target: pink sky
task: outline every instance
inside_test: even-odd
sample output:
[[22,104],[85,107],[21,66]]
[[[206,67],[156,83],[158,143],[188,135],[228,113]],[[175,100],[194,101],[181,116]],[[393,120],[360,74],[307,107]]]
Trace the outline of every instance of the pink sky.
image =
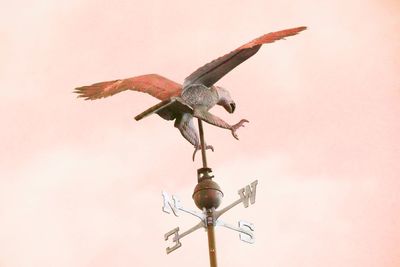
[[165,255],[164,233],[178,226],[186,230],[198,221],[186,215],[176,218],[161,212],[161,189],[179,195],[186,207],[195,208],[191,198],[200,161],[191,162],[192,148],[172,125],[155,115],[137,123],[133,117],[158,101],[150,96],[133,92],[126,92],[107,99],[85,102],[71,94],[75,87],[101,81],[156,72],[179,82],[198,67],[264,33],[304,25],[310,28],[299,35],[263,47],[257,54],[217,83],[229,89],[237,104],[237,111],[231,115],[218,108],[212,111],[232,124],[245,117],[251,123],[239,130],[239,143],[226,131],[206,125],[206,140],[217,149],[208,159],[225,196],[222,207],[237,199],[237,190],[258,178],[259,182],[256,205],[246,209],[239,206],[222,218],[232,224],[242,218],[256,225],[256,244],[241,243],[236,233],[222,228],[217,228],[218,258],[220,266],[243,266],[251,261],[253,266],[347,266],[400,267],[400,104],[400,4],[396,1],[314,1],[197,1],[52,1],[2,2],[0,21],[0,79],[2,84],[0,112],[2,121],[0,159],[0,267],[39,266],[75,267],[124,266],[208,266],[206,233],[201,230],[183,239],[183,247],[169,255]]

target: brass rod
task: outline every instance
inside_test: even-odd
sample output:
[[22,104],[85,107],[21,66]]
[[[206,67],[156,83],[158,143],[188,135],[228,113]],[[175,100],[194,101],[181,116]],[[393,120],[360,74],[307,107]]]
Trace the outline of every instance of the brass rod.
[[217,267],[216,248],[215,239],[214,226],[213,224],[209,224],[207,227],[207,231],[209,248],[210,266],[211,267]]
[[204,139],[204,134],[203,127],[201,119],[198,119],[198,123],[200,138],[201,150],[202,156],[203,168],[207,168],[206,150],[206,147]]
[[[210,263],[210,267],[217,267],[216,248],[215,240],[214,223],[214,208],[212,211],[208,211],[207,214],[207,229],[208,241],[209,251]],[[198,119],[198,124],[200,139],[202,158],[203,168],[207,168],[206,147],[204,139],[204,132],[202,123],[201,119]]]

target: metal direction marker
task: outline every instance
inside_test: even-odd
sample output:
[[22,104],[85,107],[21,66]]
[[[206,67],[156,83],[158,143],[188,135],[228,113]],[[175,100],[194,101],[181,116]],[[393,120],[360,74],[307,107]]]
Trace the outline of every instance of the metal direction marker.
[[[197,170],[197,175],[198,183],[195,188],[192,197],[196,205],[202,212],[190,210],[183,207],[179,199],[175,195],[170,196],[167,192],[162,192],[163,202],[162,210],[167,213],[177,216],[182,212],[192,215],[200,219],[200,222],[191,228],[181,233],[179,226],[164,234],[165,241],[172,239],[172,245],[166,248],[167,255],[182,246],[181,239],[199,229],[204,228],[207,232],[210,261],[210,267],[217,267],[216,246],[214,230],[215,226],[221,226],[238,232],[240,240],[249,243],[254,243],[255,238],[254,233],[255,228],[253,224],[245,221],[239,221],[237,226],[226,223],[220,219],[223,214],[242,202],[245,208],[255,203],[256,196],[256,192],[258,181],[256,180],[249,185],[242,188],[238,191],[239,198],[235,201],[221,210],[217,210],[221,203],[223,195],[222,191],[218,184],[212,180],[214,178],[211,168],[207,167],[206,150],[202,122],[199,118],[198,122],[200,138],[200,143],[203,167]],[[195,153],[198,149],[196,146]]]
[[[237,227],[230,224],[223,222],[219,217],[232,208],[241,203],[242,203],[246,209],[251,204],[255,204],[256,195],[256,191],[258,180],[255,181],[238,191],[240,198],[231,204],[218,211],[203,209],[203,212],[199,212],[187,209],[182,206],[179,198],[173,195],[171,197],[167,192],[162,192],[163,202],[162,210],[169,214],[173,214],[178,218],[180,211],[190,214],[200,219],[200,222],[191,228],[182,233],[178,232],[181,230],[177,227],[163,235],[166,241],[172,237],[172,242],[175,244],[166,248],[167,255],[168,254],[182,246],[181,241],[182,238],[201,228],[207,229],[207,227],[210,223],[217,226],[222,226],[235,231],[239,232],[239,239],[248,243],[254,243],[255,239],[254,234],[254,224],[244,221],[239,221]],[[212,216],[209,216],[211,212]]]
[[[192,197],[196,205],[202,212],[198,212],[186,209],[181,204],[178,198],[163,192],[163,211],[167,213],[173,213],[176,217],[181,211],[190,214],[200,219],[199,223],[181,234],[178,227],[165,234],[165,241],[172,237],[174,245],[167,248],[167,254],[182,246],[180,241],[183,237],[201,228],[205,228],[207,232],[210,261],[211,267],[217,267],[215,237],[214,230],[215,226],[222,226],[238,232],[241,240],[250,243],[254,243],[254,224],[239,220],[238,226],[229,225],[218,218],[223,214],[240,203],[246,208],[250,205],[255,203],[257,180],[238,191],[240,199],[217,212],[222,200],[223,193],[218,184],[214,182],[211,168],[207,167],[206,148],[214,151],[213,146],[205,144],[202,120],[212,125],[230,130],[234,138],[238,139],[236,131],[250,121],[243,119],[232,126],[220,118],[212,114],[209,110],[216,105],[222,106],[230,113],[234,112],[236,105],[227,90],[214,84],[233,69],[256,53],[262,45],[295,35],[307,28],[305,27],[297,27],[266,34],[247,43],[227,54],[214,60],[195,71],[187,77],[182,85],[156,74],[149,74],[125,79],[103,82],[76,88],[75,91],[79,97],[84,97],[87,101],[110,96],[126,90],[133,90],[147,93],[163,101],[148,109],[134,118],[138,120],[155,113],[166,120],[175,120],[174,126],[178,128],[184,138],[194,146],[193,161],[197,151],[201,150],[203,167],[198,170],[198,181]],[[196,117],[198,120],[199,137],[197,134],[193,122]]]

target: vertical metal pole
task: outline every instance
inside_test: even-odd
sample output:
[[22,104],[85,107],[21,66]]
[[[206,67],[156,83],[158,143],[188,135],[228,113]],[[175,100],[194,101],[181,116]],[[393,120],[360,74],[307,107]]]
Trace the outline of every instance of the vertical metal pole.
[[208,242],[209,248],[210,266],[213,267],[217,267],[216,247],[215,240],[214,226],[213,211],[212,212],[208,214],[207,220],[208,222],[207,228]]
[[[208,239],[209,251],[210,263],[210,267],[217,267],[216,248],[215,240],[214,223],[214,217],[213,215],[214,211],[214,207],[213,209],[208,211],[207,214],[207,231]],[[206,147],[204,139],[204,132],[202,123],[201,119],[198,119],[198,125],[200,138],[202,157],[203,168],[208,168],[207,166],[206,151]]]
[[203,168],[207,168],[206,150],[204,138],[204,134],[203,127],[201,119],[198,119],[198,124],[200,137],[201,149],[202,156]]

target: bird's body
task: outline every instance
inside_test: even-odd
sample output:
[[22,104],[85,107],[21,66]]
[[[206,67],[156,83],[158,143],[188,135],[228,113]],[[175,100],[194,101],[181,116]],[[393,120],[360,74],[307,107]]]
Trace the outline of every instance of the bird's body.
[[[194,117],[202,120],[219,127],[229,129],[237,140],[236,130],[244,124],[248,120],[242,120],[236,124],[231,125],[208,111],[216,105],[221,105],[230,113],[234,112],[236,106],[227,90],[214,84],[231,70],[255,54],[264,43],[270,43],[288,36],[294,35],[301,31],[306,29],[306,27],[295,28],[266,34],[201,67],[187,77],[182,85],[157,74],[149,74],[130,78],[98,83],[88,86],[76,88],[76,92],[81,97],[92,100],[110,96],[125,90],[133,90],[147,93],[163,101],[135,117],[137,121],[152,113],[156,113],[166,120],[175,120],[174,126],[179,129],[184,138],[192,144],[195,148],[195,153],[200,147],[200,142],[193,121]],[[206,147],[213,149],[210,145]]]
[[219,97],[217,91],[217,89],[213,86],[209,88],[201,84],[193,84],[184,88],[180,96],[182,100],[194,109],[203,109],[208,110],[215,106],[219,102]]

